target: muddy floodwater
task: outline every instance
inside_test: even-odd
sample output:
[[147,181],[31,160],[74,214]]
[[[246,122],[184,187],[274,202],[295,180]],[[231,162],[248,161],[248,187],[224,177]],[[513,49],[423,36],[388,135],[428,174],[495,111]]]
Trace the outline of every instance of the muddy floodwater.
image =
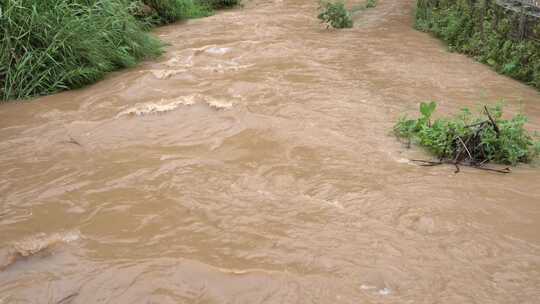
[[506,175],[465,168],[457,175],[452,166],[418,167],[408,159],[430,157],[417,148],[409,149],[389,133],[401,113],[415,114],[420,101],[437,100],[442,115],[505,99],[509,113],[523,112],[531,118],[527,128],[540,131],[540,94],[532,88],[501,75],[465,56],[448,52],[437,39],[412,29],[413,2],[409,0],[380,0],[378,7],[355,14],[355,28],[337,31],[325,29],[316,18],[316,1],[256,1],[211,17],[156,29],[155,34],[170,44],[164,57],[115,74],[92,86],[27,102],[0,104],[0,303],[457,303],[540,303],[540,165],[521,165]]

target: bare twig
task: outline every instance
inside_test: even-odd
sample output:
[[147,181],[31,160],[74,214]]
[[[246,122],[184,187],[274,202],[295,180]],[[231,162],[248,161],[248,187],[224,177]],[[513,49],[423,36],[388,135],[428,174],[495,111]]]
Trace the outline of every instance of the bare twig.
[[69,136],[69,140],[60,141],[62,142],[60,143],[72,144],[82,147],[82,144],[72,137],[73,136],[67,135]]
[[498,138],[500,134],[500,130],[495,121],[492,117],[488,110],[487,106],[484,105],[484,107],[486,114],[488,117],[497,135]]
[[72,293],[61,299],[56,303],[59,304],[66,304],[71,303],[74,299],[76,297],[80,294],[79,293],[77,290],[76,292]]
[[[472,162],[474,162],[474,159],[469,150],[467,147],[467,146],[463,141],[460,136],[457,136],[458,139],[463,146],[468,155]],[[468,142],[471,137],[470,137],[467,140]]]
[[70,140],[66,142],[68,143],[70,143],[80,146],[82,146],[80,143],[71,136],[70,135]]
[[480,122],[464,126],[467,128],[469,128],[482,125],[489,122],[490,121],[484,121]]
[[497,169],[489,168],[478,166],[469,166],[476,169],[488,171],[500,173],[507,174],[507,173],[511,173],[511,169],[508,167],[507,167],[503,169]]
[[432,166],[441,165],[445,163],[441,161],[436,162],[434,161],[421,160],[415,159],[411,159],[411,161],[416,162],[423,163],[419,166]]
[[476,169],[493,172],[506,174],[511,172],[511,168],[507,167],[503,169],[497,169],[484,167],[480,165],[474,164],[469,164],[460,162],[456,162],[448,160],[436,161],[423,160],[415,159],[411,159],[411,161],[420,163],[420,166],[435,166],[445,164],[450,164],[455,166],[456,168],[455,173],[459,173],[460,171],[460,167],[458,166],[464,166]]

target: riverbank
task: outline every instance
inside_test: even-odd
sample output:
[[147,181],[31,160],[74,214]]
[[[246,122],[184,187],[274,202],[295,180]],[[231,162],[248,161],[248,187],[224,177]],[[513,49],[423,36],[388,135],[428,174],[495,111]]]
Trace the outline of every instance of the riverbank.
[[146,31],[152,27],[186,19],[210,16],[216,8],[230,7],[237,4],[236,0],[102,0],[59,1],[55,0],[33,1],[9,0],[0,5],[0,31],[2,35],[0,46],[0,100],[8,100],[23,99],[56,93],[65,90],[78,88],[96,82],[110,72],[119,69],[133,66],[142,60],[159,56],[163,51],[163,43]]
[[417,1],[416,22],[417,29],[432,33],[447,43],[450,50],[466,54],[473,57],[477,60],[490,66],[495,70],[500,73],[522,81],[540,90],[540,17],[528,11],[526,7],[515,8],[503,5],[493,0],[476,1],[472,0],[461,1],[451,0],[440,1],[426,0]]

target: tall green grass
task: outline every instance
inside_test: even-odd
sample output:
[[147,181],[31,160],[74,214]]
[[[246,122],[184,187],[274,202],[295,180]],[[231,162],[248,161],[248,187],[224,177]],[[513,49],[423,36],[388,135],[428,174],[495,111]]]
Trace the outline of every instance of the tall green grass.
[[195,2],[200,0],[4,0],[0,0],[0,100],[24,99],[37,96],[50,94],[64,90],[82,87],[103,78],[106,73],[120,68],[131,67],[141,60],[162,54],[162,43],[146,32],[149,27],[173,22],[184,19],[207,16],[213,13],[209,3]]
[[1,75],[0,80],[0,95],[3,100],[25,98],[52,93],[71,88],[77,88],[96,81],[112,70],[135,65],[141,59],[161,54],[161,43],[142,30],[139,24],[128,11],[124,0],[7,0],[1,5],[0,29],[1,33],[0,56]]

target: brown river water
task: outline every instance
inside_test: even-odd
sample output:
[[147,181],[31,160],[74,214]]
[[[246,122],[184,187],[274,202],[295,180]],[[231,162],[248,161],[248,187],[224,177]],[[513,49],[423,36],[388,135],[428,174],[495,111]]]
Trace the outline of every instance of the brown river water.
[[376,8],[355,14],[355,28],[337,31],[325,29],[316,18],[317,4],[313,1],[254,1],[243,7],[202,19],[160,28],[155,33],[170,44],[164,57],[115,74],[95,85],[33,101],[0,104],[0,303],[533,303],[540,302],[540,166],[523,164],[506,175],[464,168],[458,175],[451,166],[420,167],[407,160],[430,157],[417,148],[409,149],[390,134],[391,128],[401,113],[415,114],[419,101],[438,100],[440,114],[452,114],[460,109],[505,100],[510,114],[521,110],[530,117],[529,130],[540,130],[540,94],[532,88],[498,74],[465,56],[449,53],[437,39],[412,29],[413,2],[409,0],[381,0]]

